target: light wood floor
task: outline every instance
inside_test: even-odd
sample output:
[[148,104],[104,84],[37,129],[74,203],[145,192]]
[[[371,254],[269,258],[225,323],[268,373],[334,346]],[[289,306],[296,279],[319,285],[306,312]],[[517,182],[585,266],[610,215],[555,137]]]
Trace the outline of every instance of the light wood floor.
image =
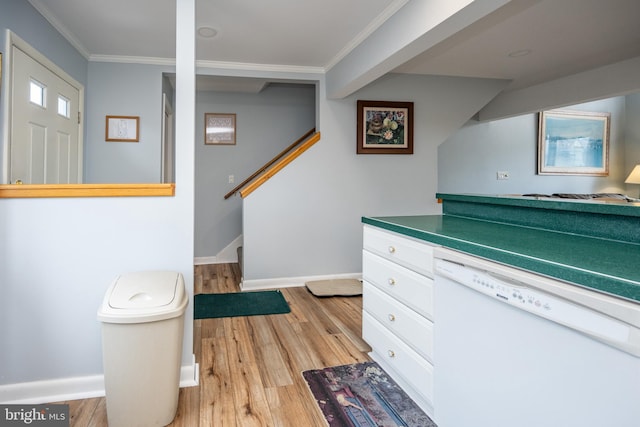
[[[291,314],[196,320],[194,326],[194,350],[200,369],[200,386],[180,389],[178,413],[171,426],[259,427],[272,426],[313,427],[327,426],[301,375],[302,371],[369,360],[367,353],[371,349],[361,338],[362,314],[362,297],[344,297],[316,298],[304,288],[286,288],[283,293],[291,308]],[[195,266],[195,293],[239,292],[240,271],[237,264]],[[70,405],[71,425],[80,427],[91,426],[107,426],[106,403],[104,398],[63,402]]]

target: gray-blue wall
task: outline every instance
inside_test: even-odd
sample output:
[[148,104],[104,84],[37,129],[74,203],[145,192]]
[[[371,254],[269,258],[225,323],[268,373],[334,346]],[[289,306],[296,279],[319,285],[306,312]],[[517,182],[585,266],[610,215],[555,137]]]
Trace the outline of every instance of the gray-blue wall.
[[[324,87],[320,84],[319,104],[321,140],[261,187],[244,199],[243,216],[244,242],[244,284],[247,288],[267,285],[280,286],[285,282],[303,285],[305,277],[361,273],[362,216],[433,214],[441,212],[435,196],[437,188],[437,147],[468,120],[500,90],[503,82],[485,79],[389,74],[362,89],[352,96],[341,100],[328,100],[324,95]],[[356,105],[358,100],[414,101],[414,155],[356,154]]]
[[[640,164],[640,94],[634,94],[626,97],[625,154],[625,176],[633,170],[634,166]],[[633,197],[640,197],[640,186],[636,184],[627,184],[627,194]]]
[[[626,191],[624,180],[636,162],[640,161],[640,150],[636,149],[635,160],[629,160],[633,155],[630,147],[638,145],[637,120],[628,117],[632,103],[627,100],[637,99],[638,95],[618,97],[566,107],[565,109],[611,113],[610,130],[609,177],[537,175],[537,152],[538,114],[531,114],[483,123],[471,121],[444,142],[438,149],[438,191],[448,193],[513,194],[531,193],[586,193],[607,192],[622,193]],[[496,171],[509,171],[509,180],[497,180]],[[630,133],[634,127],[636,134],[634,143]],[[638,102],[635,100],[635,117],[638,116]],[[632,191],[630,195],[637,195],[637,191]]]
[[[174,66],[116,63],[90,62],[50,25],[48,21],[25,0],[2,0],[0,12],[0,49],[5,53],[7,30],[10,30],[61,68],[85,87],[84,124],[84,183],[135,183],[160,182],[162,93],[168,86],[162,82],[162,72],[175,72]],[[140,141],[136,143],[105,142],[105,115],[127,115],[140,117]],[[6,88],[8,87],[6,53],[3,57],[2,90],[0,108],[0,118],[4,115]],[[0,165],[5,163],[7,150],[0,150]],[[0,135],[4,135],[6,124],[0,119]],[[168,95],[173,99],[173,93],[167,90]]]
[[[64,70],[72,77],[86,87],[88,72],[88,61],[63,37],[25,0],[1,0],[0,9],[0,50],[3,54],[2,63],[2,81],[0,85],[0,117],[4,117],[7,88],[9,83],[7,69],[7,29],[11,31],[44,55],[50,60]],[[5,121],[0,119],[0,133],[3,137],[0,146],[4,147],[7,142],[4,136],[7,131]],[[6,153],[6,149],[0,149],[0,165],[4,165]]]
[[[178,46],[178,63],[183,65],[177,79],[182,95],[176,98],[176,110],[183,109],[182,118],[176,121],[176,195],[171,197],[25,198],[0,200],[0,338],[0,401],[9,401],[22,398],[42,402],[93,396],[103,392],[101,335],[96,313],[107,287],[116,276],[129,271],[150,270],[171,270],[183,274],[187,291],[192,303],[193,287],[194,180],[192,119],[195,95],[184,88],[188,87],[194,73],[187,66],[196,62],[191,50]],[[13,22],[42,27],[48,26],[24,0],[3,0],[0,11],[1,27]],[[186,312],[182,369],[191,367],[193,373],[193,307],[191,302]],[[183,34],[194,35],[192,20],[182,18],[178,22]],[[42,51],[47,51],[47,41],[25,37],[24,31],[21,37]],[[52,39],[59,37],[51,30],[41,37]],[[157,115],[161,113],[161,103],[156,101]],[[22,12],[29,14],[30,19],[22,18]],[[56,52],[49,52],[54,60]],[[160,85],[156,97],[160,98]]]
[[[87,89],[86,137],[84,147],[85,183],[160,183],[161,165],[162,97],[163,90],[167,90],[169,96],[174,97],[164,84],[163,72],[174,72],[173,67],[157,65],[117,63],[89,62],[89,83]],[[140,117],[140,127],[139,142],[105,142],[105,119],[107,115]]]
[[[242,234],[242,200],[238,195],[225,200],[224,195],[304,134],[315,126],[315,85],[271,85],[259,93],[201,92],[197,93],[196,117],[196,217],[195,257],[213,257]],[[236,145],[213,146],[204,144],[204,113],[235,113],[237,121]],[[229,175],[234,175],[235,183],[229,183]]]

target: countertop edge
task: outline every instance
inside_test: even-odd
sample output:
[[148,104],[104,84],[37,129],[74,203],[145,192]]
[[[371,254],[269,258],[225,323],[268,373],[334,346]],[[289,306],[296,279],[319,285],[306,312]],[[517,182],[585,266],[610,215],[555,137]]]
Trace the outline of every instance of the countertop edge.
[[448,200],[453,201],[475,203],[485,203],[489,204],[553,210],[579,212],[597,214],[630,216],[635,217],[640,217],[640,203],[635,202],[615,201],[607,201],[596,199],[580,199],[508,195],[453,194],[449,193],[436,193],[436,198],[446,201]]
[[[578,286],[594,290],[620,298],[626,299],[636,303],[640,303],[640,284],[622,277],[614,277],[597,272],[562,264],[546,259],[532,257],[525,254],[513,252],[466,240],[458,239],[427,231],[401,225],[380,218],[368,217],[362,217],[362,223],[374,226],[438,245],[456,250],[493,261],[566,282]],[[482,221],[480,220],[468,219],[468,221]]]

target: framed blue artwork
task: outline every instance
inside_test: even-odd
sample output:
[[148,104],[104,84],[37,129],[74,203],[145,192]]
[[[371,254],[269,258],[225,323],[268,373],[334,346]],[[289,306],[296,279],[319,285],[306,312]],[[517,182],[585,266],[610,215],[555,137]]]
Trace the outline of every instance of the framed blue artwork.
[[538,156],[538,175],[578,175],[607,176],[609,172],[608,158],[609,147],[610,113],[552,110],[539,113]]

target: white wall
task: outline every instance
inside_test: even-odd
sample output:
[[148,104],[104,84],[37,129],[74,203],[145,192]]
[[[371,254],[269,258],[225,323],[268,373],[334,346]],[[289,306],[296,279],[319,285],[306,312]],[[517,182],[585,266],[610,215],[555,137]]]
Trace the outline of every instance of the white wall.
[[131,271],[159,269],[174,270],[183,274],[191,291],[193,280],[191,250],[188,225],[192,209],[181,205],[182,196],[172,198],[85,198],[63,199],[7,199],[1,201],[0,220],[2,239],[0,245],[0,281],[3,295],[0,299],[0,335],[3,339],[0,360],[0,384],[4,384],[98,374],[102,372],[102,351],[100,326],[96,314],[107,286],[119,274]]
[[[438,213],[440,208],[435,199],[437,180],[437,146],[469,119],[475,112],[498,92],[503,83],[491,80],[403,75],[387,75],[345,100],[327,100],[324,96],[324,81],[320,89],[320,122],[321,140],[259,189],[244,199],[243,217],[244,237],[244,281],[248,287],[252,282],[269,279],[359,273],[361,269],[361,216],[405,215]],[[365,100],[414,101],[414,155],[356,155],[356,102],[358,98]]]
[[193,257],[194,129],[195,87],[194,4],[182,0],[178,5],[178,29],[188,37],[178,40],[177,69],[178,91],[176,99],[176,197],[44,199],[0,199],[0,329],[0,401],[9,401],[21,397],[31,401],[51,401],[51,396],[37,393],[52,393],[49,383],[62,384],[54,393],[61,393],[60,401],[77,392],[80,396],[100,391],[100,384],[91,381],[103,374],[100,324],[95,316],[107,287],[118,274],[134,270],[167,269],[182,273],[190,300],[186,313],[183,349],[183,367],[192,368],[193,338]]
[[[630,170],[625,164],[626,129],[627,123],[625,97],[616,97],[603,100],[566,107],[566,109],[611,113],[610,130],[609,177],[537,175],[537,152],[538,114],[531,114],[484,123],[470,122],[444,142],[438,149],[438,191],[446,193],[513,194],[534,193],[542,194],[563,193],[594,193],[601,192],[624,193],[625,189],[623,182]],[[496,180],[496,171],[507,171],[511,174],[508,180]]]
[[[214,257],[242,233],[242,199],[237,195],[225,200],[225,195],[267,162],[315,126],[315,85],[271,85],[259,93],[215,92],[198,92],[196,107],[196,163],[195,256],[206,258]],[[236,145],[204,145],[204,113],[236,113],[237,125]],[[235,183],[229,183],[229,175],[234,175]]]

